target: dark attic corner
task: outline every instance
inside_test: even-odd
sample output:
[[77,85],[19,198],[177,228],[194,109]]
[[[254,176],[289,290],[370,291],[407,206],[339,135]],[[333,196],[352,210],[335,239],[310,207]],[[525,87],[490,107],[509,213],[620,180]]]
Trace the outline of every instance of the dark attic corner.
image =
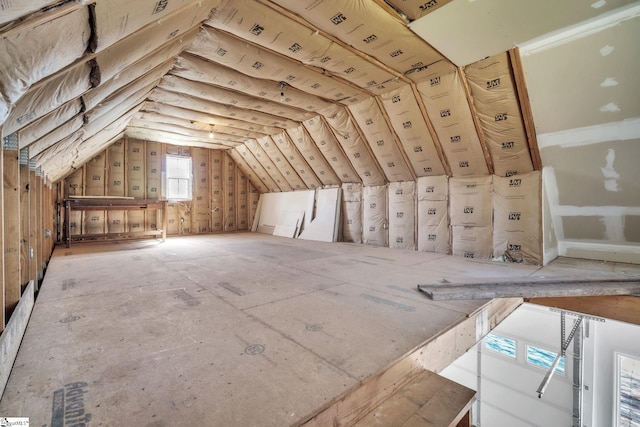
[[384,426],[640,426],[640,173],[639,2],[627,0],[514,2],[509,0],[157,0],[0,0],[1,265],[0,320],[0,425],[27,425]]

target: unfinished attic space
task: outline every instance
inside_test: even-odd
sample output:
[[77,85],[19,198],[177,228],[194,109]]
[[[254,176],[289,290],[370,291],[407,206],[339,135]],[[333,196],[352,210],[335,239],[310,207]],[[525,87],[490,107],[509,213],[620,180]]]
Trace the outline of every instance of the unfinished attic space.
[[0,420],[10,425],[63,426],[543,426],[640,427],[640,273],[640,0],[514,0],[0,0],[0,201],[1,280],[0,307]]

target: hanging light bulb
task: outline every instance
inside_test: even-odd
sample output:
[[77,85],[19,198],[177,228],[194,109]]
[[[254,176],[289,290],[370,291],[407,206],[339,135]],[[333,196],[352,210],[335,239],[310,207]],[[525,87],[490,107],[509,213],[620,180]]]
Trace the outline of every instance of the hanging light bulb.
[[210,127],[209,138],[212,139],[214,138],[213,128],[212,124]]

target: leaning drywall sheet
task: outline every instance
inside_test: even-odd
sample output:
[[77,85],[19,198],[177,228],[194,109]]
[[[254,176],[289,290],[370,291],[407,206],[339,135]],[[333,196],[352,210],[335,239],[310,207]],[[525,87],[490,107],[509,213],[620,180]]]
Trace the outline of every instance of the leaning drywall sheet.
[[305,240],[310,240],[328,242],[334,242],[338,241],[340,225],[341,201],[341,188],[336,188],[320,189],[316,190],[316,195],[315,208],[313,214],[314,215],[304,227],[298,238]]
[[[180,10],[160,25],[149,25],[122,39],[101,51],[98,57],[98,61],[103,80],[109,80],[132,64],[167,44],[177,41],[187,47],[194,40],[196,32],[190,31],[197,23],[197,18],[203,18],[201,8],[194,2],[189,6]],[[110,7],[107,3],[106,7]]]
[[404,84],[392,91],[388,91],[380,96],[392,126],[399,139],[416,177],[440,175],[446,174],[427,125],[411,88],[408,84]]
[[387,194],[387,185],[382,186],[368,187],[363,187],[363,243],[368,245],[383,246],[388,246]]
[[492,225],[492,208],[493,178],[490,174],[489,176],[466,178],[451,178],[449,181],[449,194],[451,225],[458,226],[471,226],[484,227]]
[[347,242],[362,243],[363,234],[362,229],[362,184],[356,183],[344,183],[342,187],[343,200],[342,205],[342,212],[343,222],[342,226],[343,232],[343,241]]
[[492,161],[495,175],[502,176],[511,176],[532,171],[533,167],[528,143],[510,64],[508,53],[504,52],[500,54],[487,58],[465,67],[465,74],[468,81],[477,114]]
[[[337,176],[340,182],[360,182],[360,179],[342,150],[335,136],[321,116],[319,115],[303,122],[304,129],[306,129],[318,150],[320,151],[331,167]],[[298,132],[304,132],[301,128]]]
[[485,259],[491,259],[493,255],[492,244],[493,230],[493,226],[475,226],[451,225],[452,243],[452,255],[461,256],[466,258]]
[[389,247],[401,249],[415,250],[416,246],[415,237],[416,213],[416,201],[415,196],[416,184],[413,180],[406,182],[395,182],[389,183],[388,190],[389,222]]
[[[271,136],[271,138],[282,154],[282,155],[286,157],[299,176],[304,182],[307,188],[314,189],[324,185],[315,174],[312,168],[295,146],[286,132],[283,131],[279,133]],[[304,139],[304,136],[299,137]]]
[[248,45],[245,41],[204,25],[199,35],[187,52],[189,52],[235,69],[247,75],[257,78],[285,82],[287,86],[298,88],[319,97],[343,103],[355,102],[369,96],[363,91],[353,86],[348,85],[314,70],[300,66],[298,62],[281,56],[263,48],[253,45]]
[[256,159],[273,179],[282,191],[292,191],[293,188],[289,182],[283,175],[256,140],[246,140],[245,145],[252,153]]
[[64,70],[31,87],[29,91],[20,98],[11,111],[7,119],[2,126],[3,136],[10,134],[44,116],[62,105],[78,97],[92,87],[91,77],[92,71],[92,64],[83,62]]
[[449,254],[451,249],[450,238],[448,206],[449,193],[448,182],[448,177],[445,175],[418,178],[416,185],[417,189],[418,211],[418,250],[425,252],[433,252]]
[[340,181],[332,168],[327,162],[320,151],[318,147],[310,137],[302,126],[287,129],[286,131],[291,141],[296,147],[321,181],[323,185],[338,185]]
[[[209,150],[209,157],[211,188],[210,198],[211,220],[211,231],[218,232],[223,231],[223,219],[224,203],[222,183],[223,179],[222,172],[223,174],[222,166],[223,152],[220,150]],[[231,156],[240,167],[239,156],[235,157],[232,154]]]
[[[58,128],[78,114],[82,111],[82,104],[81,100],[76,98],[57,108],[44,116],[18,131],[18,140],[20,149],[24,148]],[[31,157],[36,154],[31,153]]]
[[348,107],[362,132],[371,150],[384,173],[388,181],[395,182],[413,180],[413,177],[399,149],[394,136],[389,127],[378,105],[373,97],[370,98]]
[[405,74],[417,67],[431,64],[442,58],[440,54],[384,9],[376,2],[360,1],[346,2],[342,0],[326,0],[320,2],[316,0],[275,0],[275,2],[299,15],[320,29],[338,38],[362,52],[374,57],[391,68]]
[[71,64],[87,51],[91,30],[89,24],[89,12],[88,7],[82,7],[44,23],[32,27],[26,24],[6,37],[0,38],[0,64],[11,64],[10,68],[5,66],[0,76],[0,125],[4,122],[7,117],[12,104],[16,103],[29,89],[32,85]]
[[283,177],[294,190],[307,189],[307,186],[289,162],[286,156],[283,155],[270,136],[265,136],[255,140],[262,148],[266,154]]
[[483,175],[489,173],[486,162],[473,120],[463,85],[456,67],[447,61],[442,61],[434,64],[421,73],[421,81],[416,84],[420,93],[441,145],[452,172],[453,176]]
[[360,177],[360,179],[365,186],[379,186],[385,183],[384,175],[369,150],[366,141],[361,137],[346,108],[339,109],[333,109],[333,115],[325,117],[328,124],[336,139],[349,159],[351,164]]
[[299,229],[301,218],[304,218],[304,226],[306,227],[313,212],[315,196],[315,191],[311,190],[302,190],[302,191],[275,193],[263,193],[260,197],[260,212],[257,214],[259,219],[258,226],[258,232],[269,234],[273,234],[278,227],[283,229],[292,227],[296,228],[290,236],[293,237],[297,229]]
[[[256,44],[308,65],[312,65],[329,71],[333,74],[350,81],[362,88],[372,88],[394,78],[392,74],[358,56],[353,54],[345,48],[320,34],[271,8],[251,0],[240,0],[229,2],[214,10],[211,19],[207,21],[207,25],[232,33],[244,39],[250,38]],[[284,27],[287,31],[283,32]]]
[[494,192],[493,197],[494,223],[493,246],[494,257],[504,256],[506,260],[541,265],[542,261],[541,198],[541,175],[538,171],[511,177],[493,177]]

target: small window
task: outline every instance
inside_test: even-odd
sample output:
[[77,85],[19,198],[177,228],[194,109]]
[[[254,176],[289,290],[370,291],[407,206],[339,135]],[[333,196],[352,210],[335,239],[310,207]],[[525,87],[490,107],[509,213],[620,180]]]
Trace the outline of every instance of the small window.
[[191,200],[192,196],[192,161],[190,157],[167,156],[166,175],[166,195],[168,200]]
[[487,348],[491,350],[501,354],[512,358],[516,358],[516,341],[512,339],[492,334],[488,334],[485,339],[485,344]]
[[[527,345],[527,362],[535,366],[546,369],[550,369],[557,355],[557,353],[531,345]],[[565,374],[565,357],[562,357],[556,367],[555,372],[561,374]]]

